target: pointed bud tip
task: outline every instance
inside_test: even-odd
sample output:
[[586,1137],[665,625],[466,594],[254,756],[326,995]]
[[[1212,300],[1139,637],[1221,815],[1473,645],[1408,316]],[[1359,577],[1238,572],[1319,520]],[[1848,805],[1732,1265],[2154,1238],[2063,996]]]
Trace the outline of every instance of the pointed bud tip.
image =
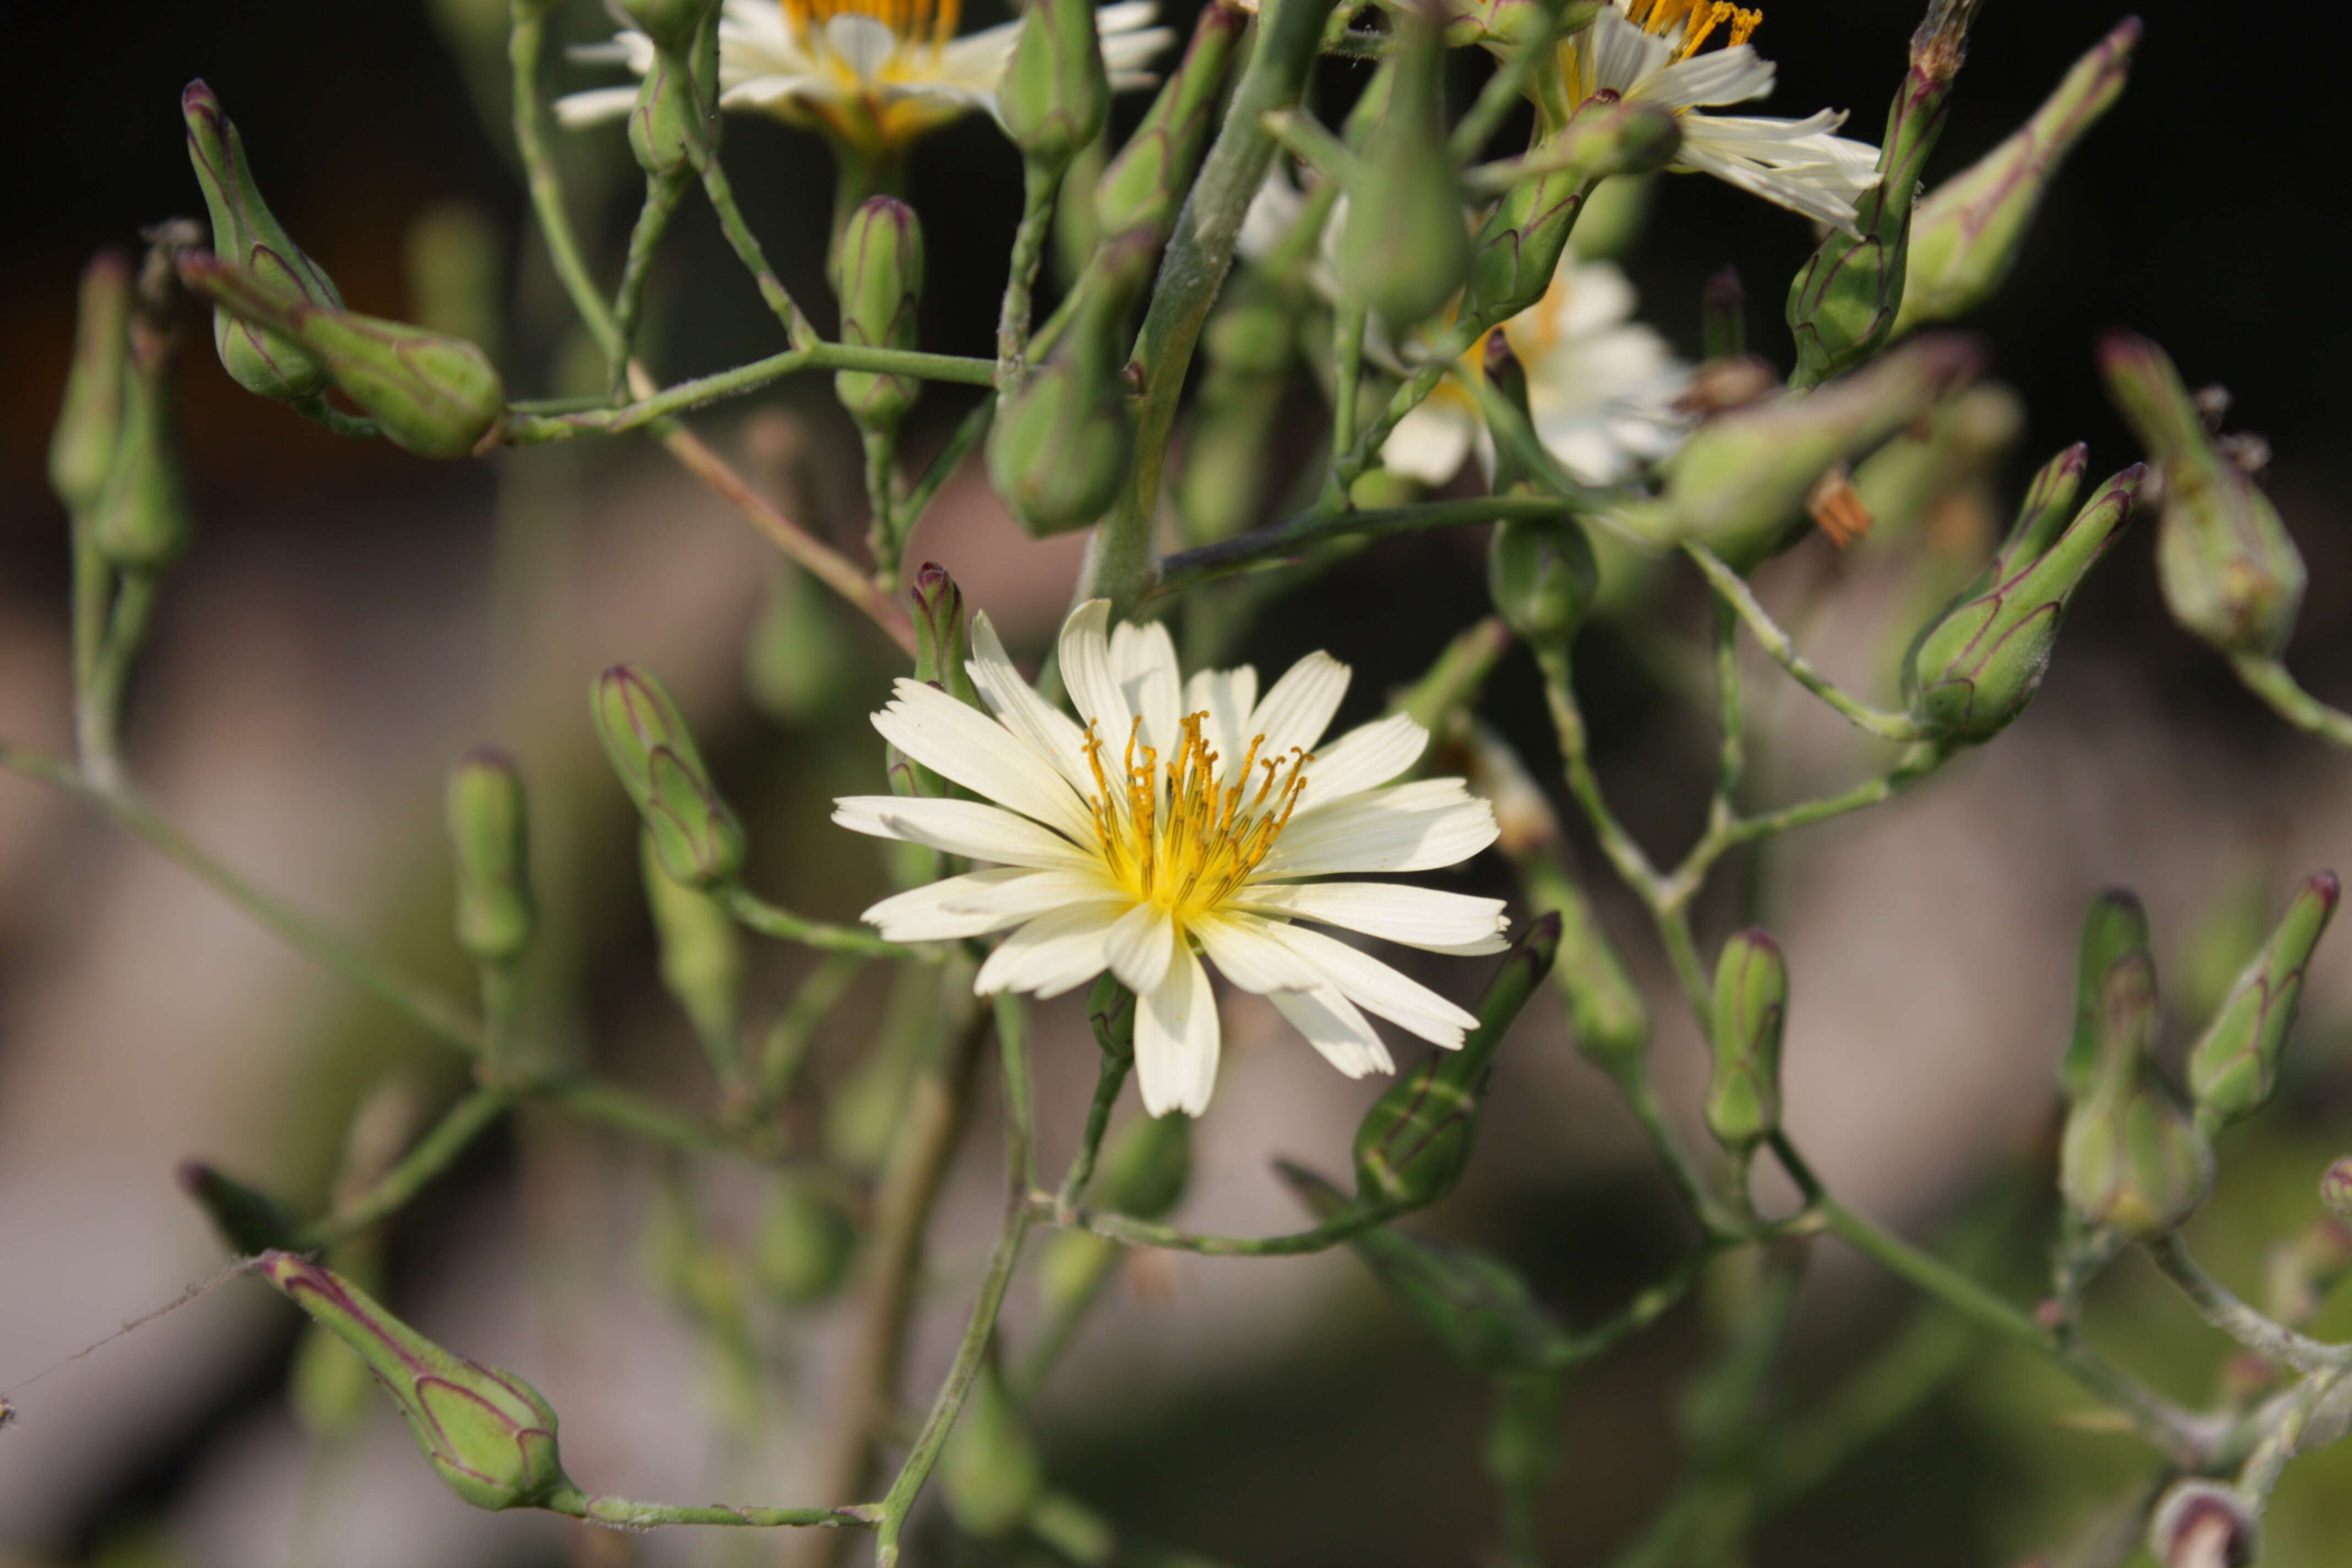
[[191,80],[184,89],[181,99],[181,105],[184,116],[203,115],[216,120],[222,115],[221,104],[216,95],[202,77]]
[[2340,880],[2334,871],[2322,871],[2308,879],[2304,885],[2304,889],[2320,899],[2332,914],[2340,900]]
[[2259,1522],[2252,1510],[2234,1489],[2207,1479],[2179,1481],[2166,1494],[2151,1519],[2148,1543],[2151,1553],[2164,1568],[2247,1568],[2258,1559]]

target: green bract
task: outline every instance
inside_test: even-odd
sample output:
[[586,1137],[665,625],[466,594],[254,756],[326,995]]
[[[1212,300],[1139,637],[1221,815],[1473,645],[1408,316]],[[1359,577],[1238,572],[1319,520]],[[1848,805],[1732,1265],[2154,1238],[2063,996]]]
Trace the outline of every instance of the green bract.
[[711,784],[685,721],[665,689],[650,674],[623,664],[604,671],[592,689],[592,710],[608,759],[644,820],[660,866],[673,879],[690,888],[708,888],[732,880],[742,866],[746,846],[740,822]]
[[[836,251],[842,298],[841,341],[864,347],[914,349],[925,268],[922,228],[911,206],[893,197],[876,195],[856,207],[844,230]],[[920,383],[910,377],[864,372],[841,372],[835,375],[835,395],[862,429],[894,430],[919,395]]]
[[2300,1003],[2306,966],[2338,903],[2341,887],[2334,873],[2321,873],[2306,881],[2259,953],[2252,960],[2189,1054],[2187,1081],[2200,1113],[2215,1129],[2242,1119],[2267,1102],[2276,1087],[2281,1058]]
[[1706,1103],[1707,1127],[1723,1144],[1736,1152],[1745,1152],[1779,1130],[1780,1112],[1780,1062],[1788,1001],[1788,966],[1778,944],[1766,931],[1752,929],[1736,934],[1724,947],[1716,969],[1711,1025],[1714,1061]]

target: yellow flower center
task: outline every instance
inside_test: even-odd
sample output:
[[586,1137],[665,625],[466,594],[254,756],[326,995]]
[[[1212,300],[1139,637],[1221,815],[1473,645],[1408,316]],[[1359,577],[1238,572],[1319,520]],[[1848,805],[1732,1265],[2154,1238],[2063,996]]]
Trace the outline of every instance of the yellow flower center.
[[1085,750],[1097,786],[1090,803],[1098,847],[1110,874],[1138,900],[1156,902],[1181,917],[1214,909],[1264,860],[1296,808],[1314,754],[1296,746],[1286,756],[1259,758],[1265,736],[1255,736],[1230,784],[1219,782],[1218,758],[1203,736],[1206,710],[1182,719],[1174,756],[1162,765],[1153,748],[1140,742],[1140,718],[1132,723],[1117,780],[1105,766],[1106,744],[1092,720],[1087,722]]
[[1718,26],[1728,25],[1727,47],[1747,42],[1764,17],[1760,10],[1744,9],[1725,0],[1628,0],[1628,17],[1654,36],[1661,36],[1679,25],[1683,33],[1672,58],[1678,61],[1694,55]]
[[820,30],[825,22],[838,16],[866,16],[880,22],[900,39],[908,42],[929,41],[935,48],[954,37],[960,20],[961,0],[779,0],[785,17],[803,35]]

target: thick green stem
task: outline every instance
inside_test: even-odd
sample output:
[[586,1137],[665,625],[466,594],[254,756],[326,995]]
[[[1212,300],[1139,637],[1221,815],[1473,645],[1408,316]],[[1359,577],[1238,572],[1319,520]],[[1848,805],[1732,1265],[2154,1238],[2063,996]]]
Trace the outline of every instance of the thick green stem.
[[2304,689],[2284,665],[2274,658],[2239,657],[2231,661],[2242,682],[2288,721],[2338,748],[2352,749],[2352,716],[2320,700]]

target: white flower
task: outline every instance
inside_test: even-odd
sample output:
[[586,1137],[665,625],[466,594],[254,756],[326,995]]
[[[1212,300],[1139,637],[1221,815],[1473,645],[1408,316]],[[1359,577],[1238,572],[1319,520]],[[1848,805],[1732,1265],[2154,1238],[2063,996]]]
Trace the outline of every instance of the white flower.
[[[961,0],[725,0],[720,21],[719,79],[723,107],[763,110],[793,124],[825,132],[871,158],[890,158],[928,132],[975,109],[994,114],[996,89],[1024,23],[1019,19],[958,38]],[[1149,85],[1152,79],[1142,68],[1173,38],[1170,29],[1154,26],[1156,0],[1123,0],[1096,12],[1105,65],[1115,90]],[[554,105],[561,122],[573,128],[628,114],[637,89],[616,87],[570,94]],[[575,51],[575,57],[620,62],[642,77],[655,58],[650,38],[625,29],[609,44]]]
[[[1762,98],[1772,89],[1775,69],[1745,42],[1762,18],[1760,12],[1738,8],[1722,0],[1610,0],[1590,26],[1561,43],[1560,58],[1570,102],[1580,103],[1599,90],[1612,90],[1625,100],[1659,105],[1678,115],[1683,141],[1673,167],[1709,174],[1852,235],[1856,198],[1877,183],[1875,147],[1831,134],[1846,120],[1843,112],[1824,110],[1801,121],[1701,114],[1696,110]],[[1697,51],[1719,26],[1726,29],[1728,46],[1702,55]]]
[[1010,930],[976,976],[978,993],[1066,994],[1108,971],[1138,996],[1134,1047],[1140,1097],[1151,1115],[1206,1109],[1219,1064],[1220,1027],[1202,955],[1240,988],[1263,994],[1334,1065],[1349,1077],[1394,1069],[1367,1010],[1444,1047],[1458,1047],[1475,1017],[1383,963],[1298,921],[1313,921],[1447,954],[1487,954],[1504,949],[1502,902],[1389,882],[1312,881],[1336,874],[1413,872],[1455,864],[1487,847],[1497,834],[1493,810],[1454,777],[1383,787],[1419,760],[1428,735],[1403,714],[1369,723],[1315,751],[1348,687],[1349,668],[1319,651],[1302,659],[1261,697],[1254,668],[1199,672],[1183,681],[1163,626],[1109,626],[1107,600],[1076,608],[1060,634],[1059,667],[1082,721],[1074,722],[1022,680],[984,615],[973,617],[970,671],[988,712],[904,678],[874,725],[894,747],[983,799],[864,796],[838,799],[834,821],[856,831],[923,845],[990,866],[884,900],[864,915],[893,942],[959,940]]
[[[1527,374],[1530,419],[1543,446],[1574,479],[1590,485],[1612,484],[1679,447],[1690,422],[1673,407],[1690,374],[1655,331],[1632,318],[1636,300],[1632,286],[1613,263],[1580,260],[1565,257],[1542,299],[1499,328]],[[1492,443],[1471,394],[1449,379],[1398,424],[1381,450],[1385,467],[1433,486],[1450,481],[1475,447],[1491,467]],[[1484,338],[1463,359],[1463,374],[1483,374]]]

